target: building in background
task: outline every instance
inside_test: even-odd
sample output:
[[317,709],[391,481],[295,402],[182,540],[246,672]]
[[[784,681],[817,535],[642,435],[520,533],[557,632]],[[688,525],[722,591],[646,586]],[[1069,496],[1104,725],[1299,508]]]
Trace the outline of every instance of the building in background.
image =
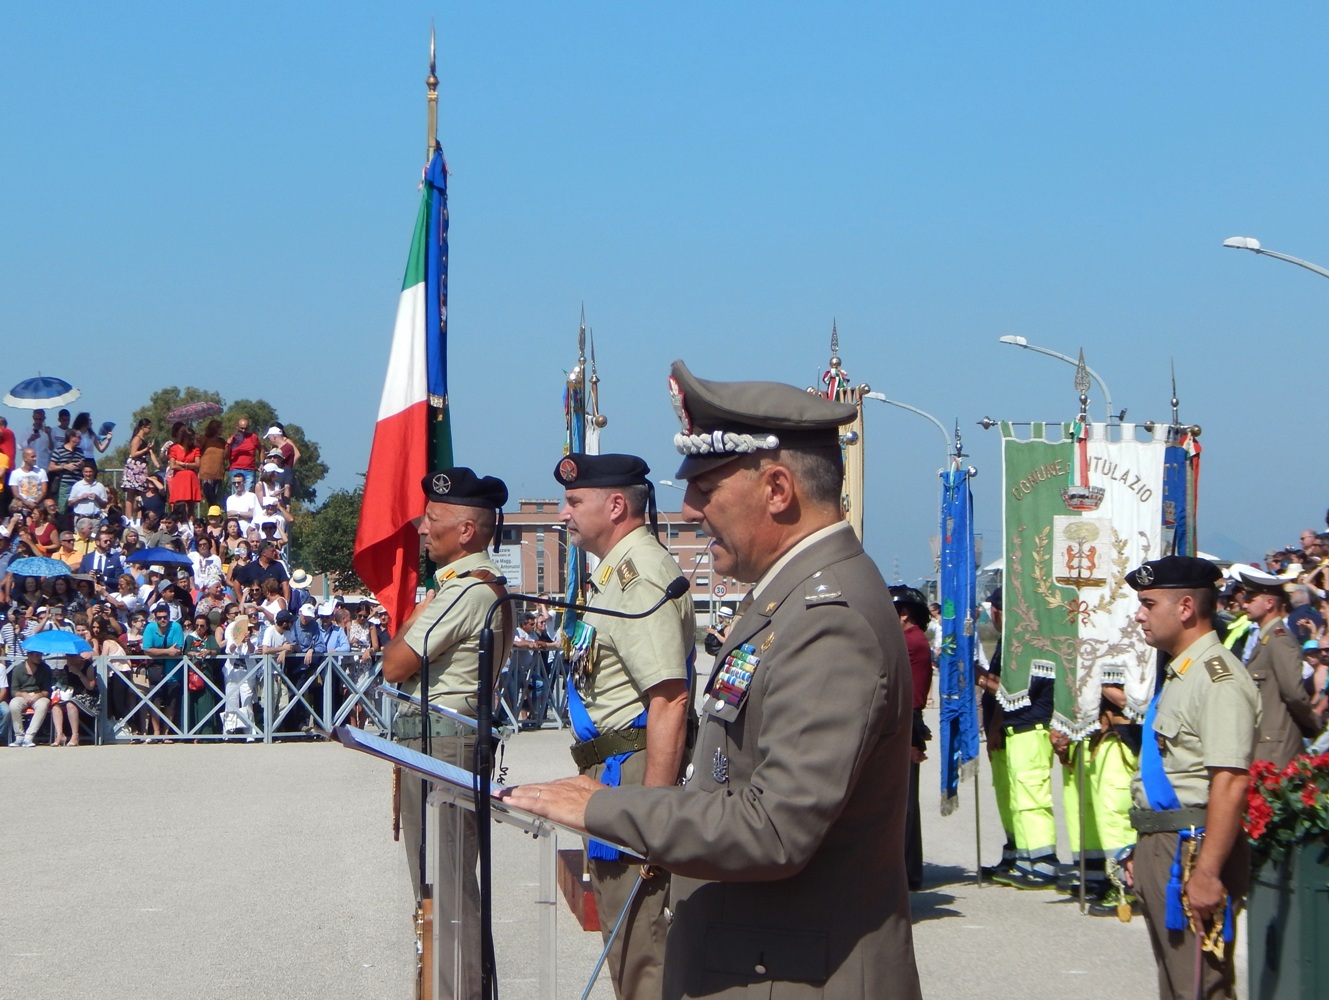
[[[517,512],[504,513],[503,546],[495,561],[507,578],[507,589],[526,593],[562,595],[565,591],[567,540],[566,531],[558,516],[562,499],[520,499]],[[692,597],[700,616],[711,618],[722,605],[735,606],[746,591],[731,578],[714,578],[711,572],[708,537],[699,525],[684,522],[680,511],[659,510],[660,537],[692,585]]]

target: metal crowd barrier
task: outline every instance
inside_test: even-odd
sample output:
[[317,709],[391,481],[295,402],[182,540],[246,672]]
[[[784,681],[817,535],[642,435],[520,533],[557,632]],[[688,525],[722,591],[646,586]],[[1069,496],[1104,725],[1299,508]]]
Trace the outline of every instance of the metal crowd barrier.
[[[357,708],[363,710],[362,726],[388,734],[395,711],[390,700],[377,693],[382,671],[378,656],[365,663],[356,652],[323,654],[306,667],[302,653],[289,656],[245,655],[184,656],[175,661],[129,656],[99,657],[94,661],[102,691],[97,729],[98,743],[129,739],[129,725],[136,720],[141,730],[134,738],[148,741],[167,740],[215,741],[242,740],[269,742],[282,737],[325,733],[348,719]],[[188,691],[188,670],[202,679],[201,689]],[[157,719],[162,735],[152,735],[152,718]]]
[[[381,665],[379,654],[363,663],[358,653],[331,653],[306,668],[302,655],[187,655],[173,661],[140,656],[102,656],[92,659],[99,683],[98,714],[91,722],[97,745],[125,740],[218,742],[240,740],[269,742],[285,737],[327,733],[362,709],[356,724],[389,737],[400,704],[380,693]],[[502,671],[498,711],[516,726],[517,711],[525,705],[534,719],[566,727],[567,671],[560,652],[547,658],[516,650]],[[187,678],[192,671],[203,681],[199,691],[188,691]],[[0,654],[12,672],[24,659]],[[153,719],[157,719],[162,735],[153,735]],[[8,704],[0,707],[8,719]]]

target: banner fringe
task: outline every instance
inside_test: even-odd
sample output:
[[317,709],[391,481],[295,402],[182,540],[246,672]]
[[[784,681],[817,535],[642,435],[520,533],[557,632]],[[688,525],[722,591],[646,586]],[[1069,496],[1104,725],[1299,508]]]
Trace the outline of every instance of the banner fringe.
[[958,796],[942,796],[940,800],[940,815],[944,817],[949,816],[957,810],[958,806]]

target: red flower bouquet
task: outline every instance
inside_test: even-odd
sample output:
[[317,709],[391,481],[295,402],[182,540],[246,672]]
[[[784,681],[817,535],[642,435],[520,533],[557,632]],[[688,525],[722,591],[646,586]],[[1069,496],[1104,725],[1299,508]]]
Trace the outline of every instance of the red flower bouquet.
[[1296,845],[1314,843],[1329,844],[1329,753],[1313,757],[1303,755],[1295,758],[1281,772],[1268,762],[1256,762],[1251,766],[1245,820],[1245,829],[1252,847],[1253,867],[1257,869],[1266,861],[1280,862]]

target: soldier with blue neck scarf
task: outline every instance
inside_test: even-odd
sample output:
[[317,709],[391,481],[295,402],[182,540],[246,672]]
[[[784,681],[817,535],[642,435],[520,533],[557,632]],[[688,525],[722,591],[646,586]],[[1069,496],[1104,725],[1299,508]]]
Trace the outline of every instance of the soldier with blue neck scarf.
[[[690,686],[694,657],[695,618],[691,598],[686,594],[648,617],[632,620],[595,615],[595,607],[635,613],[651,608],[680,573],[678,565],[656,538],[654,498],[647,463],[634,456],[570,454],[558,463],[554,476],[567,493],[560,517],[567,525],[571,540],[600,561],[589,573],[592,594],[582,618],[585,627],[572,663],[577,682],[569,696],[569,710],[577,742],[571,750],[579,770],[606,785],[673,786],[681,776],[690,712]],[[645,876],[610,952],[608,961],[617,997],[656,1000],[661,996],[666,923],[665,908],[669,876],[594,840],[588,844],[589,867],[603,934],[607,937],[633,892],[639,873]]]
[[[1159,974],[1159,993],[1163,999],[1234,997],[1235,922],[1249,879],[1249,850],[1241,825],[1260,712],[1256,688],[1245,667],[1222,643],[1212,627],[1221,572],[1212,562],[1194,557],[1170,556],[1146,563],[1126,575],[1127,583],[1138,592],[1140,607],[1135,616],[1148,644],[1169,656],[1163,683],[1145,718],[1139,769],[1133,781],[1131,822],[1140,835],[1127,871],[1133,880],[1147,922]],[[1198,963],[1201,983],[1194,983]]]

